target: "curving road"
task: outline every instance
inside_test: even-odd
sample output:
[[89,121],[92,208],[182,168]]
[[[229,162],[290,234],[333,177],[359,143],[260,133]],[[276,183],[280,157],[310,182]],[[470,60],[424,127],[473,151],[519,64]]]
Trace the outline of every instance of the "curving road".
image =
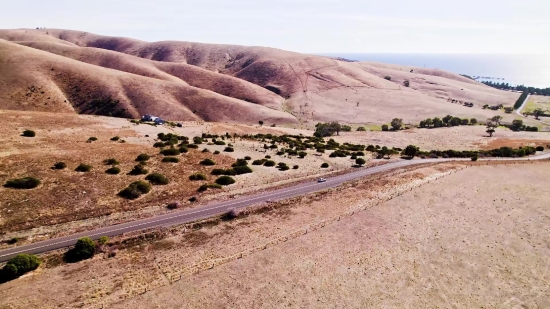
[[[234,208],[236,209],[243,208],[268,201],[277,201],[307,194],[338,186],[348,181],[377,173],[388,171],[396,168],[426,163],[433,163],[455,161],[464,161],[470,159],[425,159],[421,160],[405,160],[369,168],[364,168],[338,176],[329,178],[323,183],[311,182],[299,184],[291,187],[217,203],[213,203],[194,209],[182,211],[175,211],[154,217],[96,229],[67,236],[43,241],[0,251],[0,262],[6,261],[20,253],[37,254],[74,245],[79,238],[88,236],[95,240],[102,236],[114,236],[129,232],[150,228],[176,225],[210,217],[216,215],[222,214]],[[500,161],[507,160],[537,160],[550,159],[550,152],[533,157],[517,159],[499,158],[483,159],[490,161],[496,160]]]

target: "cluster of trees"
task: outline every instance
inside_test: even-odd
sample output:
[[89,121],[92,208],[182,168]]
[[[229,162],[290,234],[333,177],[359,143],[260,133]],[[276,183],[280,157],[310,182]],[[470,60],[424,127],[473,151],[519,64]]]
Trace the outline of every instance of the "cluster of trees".
[[456,126],[465,125],[473,125],[477,124],[477,119],[474,118],[470,119],[465,118],[463,119],[449,115],[442,118],[437,117],[433,118],[434,119],[429,118],[420,122],[419,127],[424,128],[431,128]]
[[523,92],[515,103],[514,105],[514,109],[519,109],[526,99],[529,94],[529,92],[527,91],[523,91]]
[[34,255],[28,254],[18,254],[7,262],[5,266],[0,270],[0,283],[6,282],[17,278],[28,272],[32,271],[36,269],[40,266],[41,262],[39,258]]
[[529,94],[536,94],[543,95],[547,96],[550,95],[550,87],[548,88],[539,88],[526,86],[522,85],[516,86],[512,86],[508,83],[497,83],[490,81],[482,81],[482,83],[495,88],[505,90],[512,90],[526,92]]
[[342,125],[337,122],[331,122],[329,123],[317,123],[315,127],[316,129],[314,133],[314,136],[319,137],[326,137],[334,135],[334,134],[339,135],[339,131],[350,132],[352,128],[348,125]]
[[523,120],[519,119],[515,119],[517,120],[513,120],[512,124],[509,128],[515,131],[523,131],[538,132],[538,127],[525,126],[523,123]]

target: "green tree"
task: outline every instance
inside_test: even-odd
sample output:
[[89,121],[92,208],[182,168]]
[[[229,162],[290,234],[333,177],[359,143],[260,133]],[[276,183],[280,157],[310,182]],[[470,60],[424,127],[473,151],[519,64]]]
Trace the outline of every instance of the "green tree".
[[501,123],[500,123],[503,118],[502,117],[497,115],[498,116],[495,116],[490,119],[492,123],[496,124],[495,128],[501,125]]
[[519,119],[516,119],[512,121],[512,130],[516,131],[520,131],[523,127],[523,120]]
[[544,115],[544,113],[541,108],[538,108],[534,110],[533,113],[535,117],[535,119],[539,120],[539,117]]
[[401,129],[403,121],[403,119],[395,118],[391,121],[391,125],[393,129],[393,130],[397,131]]
[[417,153],[419,149],[417,146],[411,145],[409,145],[405,148],[404,153],[404,154],[411,158],[415,158],[414,157]]
[[433,125],[433,122],[431,118],[429,118],[425,120],[425,123],[428,128]]
[[492,137],[495,131],[495,130],[498,126],[498,124],[494,121],[492,120],[496,117],[500,117],[501,116],[496,116],[491,119],[487,119],[486,123],[487,129],[487,131],[486,132],[490,135],[488,136]]
[[76,262],[93,257],[95,253],[96,244],[90,237],[84,237],[77,240],[77,242],[74,247],[67,252],[65,256],[68,262]]
[[433,122],[433,127],[438,128],[436,127],[441,127],[443,126],[443,122],[439,117],[435,117],[432,122]]
[[260,120],[259,123],[260,126],[263,126],[264,122]]
[[386,124],[385,124],[381,126],[382,131],[388,131],[389,129],[388,125]]
[[472,125],[476,125],[477,123],[477,119],[475,118],[471,118],[470,121],[471,126]]
[[449,115],[445,116],[442,120],[444,124],[445,123],[447,126],[453,118],[453,116]]
[[361,158],[357,158],[355,162],[356,162],[357,165],[361,166],[365,164],[366,163],[365,159]]
[[41,261],[36,256],[29,254],[19,254],[9,260],[3,270],[9,278],[6,279],[11,279],[16,278],[26,273],[36,269],[40,266]]
[[461,120],[460,124],[463,125],[468,125],[470,121],[468,120],[470,119],[465,118]]
[[461,119],[457,117],[453,117],[450,121],[449,124],[452,126],[459,126],[461,123]]

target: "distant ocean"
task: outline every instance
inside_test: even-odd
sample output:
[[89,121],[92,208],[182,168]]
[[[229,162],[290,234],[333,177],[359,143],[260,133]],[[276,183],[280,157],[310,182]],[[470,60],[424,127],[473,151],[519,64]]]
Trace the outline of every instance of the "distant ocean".
[[384,54],[370,53],[364,54],[341,53],[337,54],[321,54],[326,56],[337,57],[360,61],[369,61],[430,68],[436,68],[456,73],[472,76],[490,77],[493,79],[478,79],[481,80],[489,80],[500,83],[502,82],[514,85],[523,85],[541,88],[545,88],[550,87],[550,54],[520,55],[496,54]]

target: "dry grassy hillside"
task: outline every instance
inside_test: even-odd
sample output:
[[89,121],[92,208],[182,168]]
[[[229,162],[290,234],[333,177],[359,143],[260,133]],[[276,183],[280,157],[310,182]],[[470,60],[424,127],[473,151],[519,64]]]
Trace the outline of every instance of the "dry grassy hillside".
[[[148,70],[143,66],[128,64],[127,70],[137,72],[141,69],[164,79],[129,73],[119,70],[109,69],[4,41],[0,41],[0,56],[8,61],[0,62],[0,87],[3,91],[0,97],[1,108],[8,109],[64,112],[72,112],[129,117],[138,117],[143,114],[149,113],[175,120],[231,121],[256,122],[261,119],[276,122],[295,122],[294,118],[286,113],[278,111],[256,104],[226,96],[207,90],[191,86],[180,79],[175,78],[168,80],[168,75],[160,70]],[[109,57],[102,57],[99,61],[108,67]],[[123,67],[126,63],[114,61]],[[113,100],[120,101],[117,105]]]
[[[496,112],[480,109],[485,104],[513,105],[519,94],[497,90],[452,73],[442,71],[372,63],[351,63],[334,60],[326,57],[301,54],[269,48],[168,41],[151,43],[127,38],[111,37],[76,31],[48,29],[34,30],[16,30],[0,30],[0,38],[94,65],[134,74],[209,90],[224,96],[224,100],[229,104],[237,103],[230,98],[238,99],[241,105],[249,102],[258,103],[250,108],[255,111],[259,104],[278,111],[272,112],[271,119],[279,123],[290,123],[298,121],[308,126],[318,121],[339,121],[352,124],[384,123],[395,117],[403,118],[407,122],[417,122],[422,119],[450,114],[461,117],[474,117],[482,120],[494,116]],[[187,106],[188,93],[173,94],[172,90],[162,89],[160,93],[149,91],[154,98],[165,96],[174,97]],[[146,100],[147,109],[172,113],[164,107],[157,109],[150,105],[158,105],[157,99]],[[447,102],[448,98],[475,103],[473,108]],[[225,118],[242,122],[252,121],[254,117],[243,118],[239,115],[229,114]],[[128,104],[134,107],[144,101],[139,97],[128,99]],[[210,120],[218,118],[196,113],[199,118]],[[196,100],[203,97],[203,92],[199,91],[195,96]],[[402,86],[405,80],[410,81],[410,87]],[[175,113],[170,118],[178,118],[182,113]],[[514,116],[503,115],[509,122]],[[385,80],[384,76],[391,76],[391,80]],[[281,116],[280,111],[286,112],[286,116]]]

